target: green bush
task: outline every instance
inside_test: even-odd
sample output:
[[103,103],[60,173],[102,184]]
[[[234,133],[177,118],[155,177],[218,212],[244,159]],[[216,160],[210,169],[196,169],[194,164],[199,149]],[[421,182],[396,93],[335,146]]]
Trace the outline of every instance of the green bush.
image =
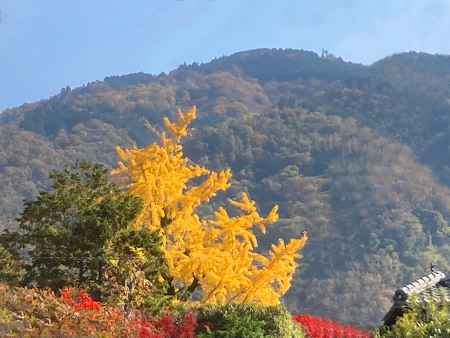
[[18,231],[7,231],[1,234],[1,244],[13,257],[21,253],[24,259],[25,274],[20,284],[56,290],[65,287],[72,286],[84,288],[93,291],[103,284],[106,263],[105,248],[117,232],[127,227],[143,206],[140,200],[120,190],[118,186],[108,181],[108,172],[105,167],[84,161],[51,173],[52,187],[51,192],[41,191],[35,200],[25,202],[23,211],[18,220]]
[[128,308],[143,310],[152,315],[156,315],[165,307],[169,305],[174,296],[169,294],[170,289],[168,268],[161,248],[160,237],[156,232],[151,232],[146,229],[135,229],[127,228],[119,231],[110,242],[106,249],[107,264],[105,269],[106,277],[101,290],[105,301],[111,304],[124,306]]
[[198,337],[203,338],[240,338],[261,338],[278,337],[283,338],[304,337],[298,325],[292,321],[291,315],[283,306],[273,306],[269,307],[249,304],[230,304],[228,305],[213,305],[202,307],[197,309],[198,321]]
[[375,335],[376,338],[393,338],[402,337],[425,338],[446,338],[450,337],[450,303],[440,304],[438,305],[432,302],[424,304],[411,306],[410,310],[405,313],[395,324],[394,326],[388,329],[384,328],[380,329]]
[[109,180],[107,168],[99,164],[82,161],[65,167],[62,171],[51,172],[52,187],[51,191],[41,191],[35,200],[25,202],[24,209],[18,220],[18,229],[0,232],[0,281],[11,285],[44,288],[49,288],[56,292],[62,288],[73,287],[86,289],[95,299],[114,305],[120,305],[127,309],[141,310],[150,315],[156,315],[164,309],[170,306],[174,298],[184,299],[189,290],[180,295],[175,292],[164,255],[162,251],[160,235],[145,228],[135,229],[129,226],[142,207],[142,200],[123,191],[114,183]]

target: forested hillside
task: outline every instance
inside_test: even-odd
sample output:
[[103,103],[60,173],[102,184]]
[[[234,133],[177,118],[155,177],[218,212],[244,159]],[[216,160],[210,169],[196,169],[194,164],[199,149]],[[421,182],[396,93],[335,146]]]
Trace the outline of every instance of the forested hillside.
[[[14,219],[22,209],[22,200],[31,198],[48,186],[48,171],[78,159],[88,159],[111,166],[117,161],[114,146],[144,145],[153,140],[163,116],[172,114],[177,108],[198,105],[199,117],[193,126],[195,130],[185,145],[188,157],[207,167],[216,168],[230,167],[234,174],[232,191],[248,191],[266,213],[275,202],[280,205],[280,221],[272,226],[264,239],[271,243],[279,237],[290,238],[308,230],[310,239],[303,252],[306,258],[285,301],[291,311],[313,313],[346,322],[370,325],[377,324],[389,307],[394,289],[427,270],[432,262],[450,272],[450,82],[450,57],[417,53],[398,54],[368,66],[350,63],[334,57],[321,57],[308,51],[260,49],[217,59],[206,64],[183,66],[167,75],[134,74],[110,77],[75,89],[66,88],[50,99],[4,111],[0,116],[0,227],[14,227]],[[151,128],[146,128],[144,121],[149,121]]]

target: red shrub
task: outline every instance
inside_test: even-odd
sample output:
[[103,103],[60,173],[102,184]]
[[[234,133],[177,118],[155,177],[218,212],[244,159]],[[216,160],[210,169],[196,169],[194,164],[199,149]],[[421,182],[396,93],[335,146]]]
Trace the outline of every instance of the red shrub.
[[136,328],[137,326],[137,331],[139,338],[163,338],[163,336],[160,332],[154,331],[156,330],[154,326],[150,323],[144,320],[139,320],[135,322]]
[[197,324],[196,316],[191,311],[179,319],[169,315],[166,315],[151,321],[140,320],[135,322],[138,328],[139,336],[141,338],[195,338],[195,331]]
[[349,325],[345,325],[334,322],[330,320],[325,319],[318,317],[307,315],[294,315],[293,319],[300,324],[303,328],[306,334],[311,338],[371,338],[372,334],[371,333]]
[[80,289],[75,291],[70,288],[66,288],[61,290],[61,296],[62,300],[71,305],[77,310],[86,309],[97,310],[101,310],[101,304],[95,301],[82,289]]
[[181,338],[191,338],[195,337],[195,333],[197,324],[197,319],[196,315],[192,312],[186,313],[179,327],[178,332],[178,337]]
[[[119,321],[124,322],[128,329],[127,330],[130,334],[134,332],[139,338],[194,338],[197,321],[196,316],[190,312],[179,318],[169,315],[164,315],[159,318],[149,319],[141,318],[139,312],[134,312],[127,316],[118,310],[108,306],[103,306],[99,303],[95,301],[82,289],[78,290],[67,288],[61,290],[61,299],[66,303],[70,305],[77,311],[87,310],[88,311],[92,310],[91,318],[101,316],[112,328]],[[92,331],[96,331],[94,327]]]

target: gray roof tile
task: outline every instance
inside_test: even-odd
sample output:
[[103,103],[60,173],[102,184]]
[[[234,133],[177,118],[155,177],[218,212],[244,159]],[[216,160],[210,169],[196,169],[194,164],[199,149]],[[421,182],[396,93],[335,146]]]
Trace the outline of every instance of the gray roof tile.
[[437,303],[450,302],[450,278],[440,271],[433,271],[433,272],[414,281],[395,291],[393,298],[394,303],[389,311],[383,319],[384,324],[389,326],[394,324],[397,318],[402,315],[405,310],[412,301],[416,303],[427,303],[432,301]]

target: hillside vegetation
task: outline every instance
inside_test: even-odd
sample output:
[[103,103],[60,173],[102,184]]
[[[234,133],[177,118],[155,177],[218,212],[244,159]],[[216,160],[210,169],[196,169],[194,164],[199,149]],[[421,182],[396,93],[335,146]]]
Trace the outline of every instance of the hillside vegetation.
[[[111,77],[74,89],[67,88],[49,99],[4,111],[0,117],[0,228],[16,226],[14,219],[22,209],[22,199],[28,200],[49,186],[48,172],[78,159],[88,159],[111,167],[117,161],[114,146],[144,145],[155,140],[163,116],[172,114],[177,108],[196,105],[201,113],[193,126],[195,130],[185,144],[186,155],[200,164],[213,169],[228,167],[234,172],[231,194],[247,190],[266,214],[275,202],[280,205],[280,219],[259,242],[261,251],[279,238],[297,237],[306,229],[311,237],[304,251],[303,265],[284,301],[292,312],[312,313],[341,321],[369,326],[377,324],[389,307],[394,289],[424,272],[432,262],[450,272],[450,146],[450,86],[450,57],[417,53],[400,54],[382,60],[370,66],[349,63],[337,58],[322,58],[308,51],[260,49],[217,59],[206,64],[183,66],[166,75],[135,74]],[[219,196],[210,204],[210,209],[222,202],[223,197]],[[150,130],[144,126],[149,121]]]

